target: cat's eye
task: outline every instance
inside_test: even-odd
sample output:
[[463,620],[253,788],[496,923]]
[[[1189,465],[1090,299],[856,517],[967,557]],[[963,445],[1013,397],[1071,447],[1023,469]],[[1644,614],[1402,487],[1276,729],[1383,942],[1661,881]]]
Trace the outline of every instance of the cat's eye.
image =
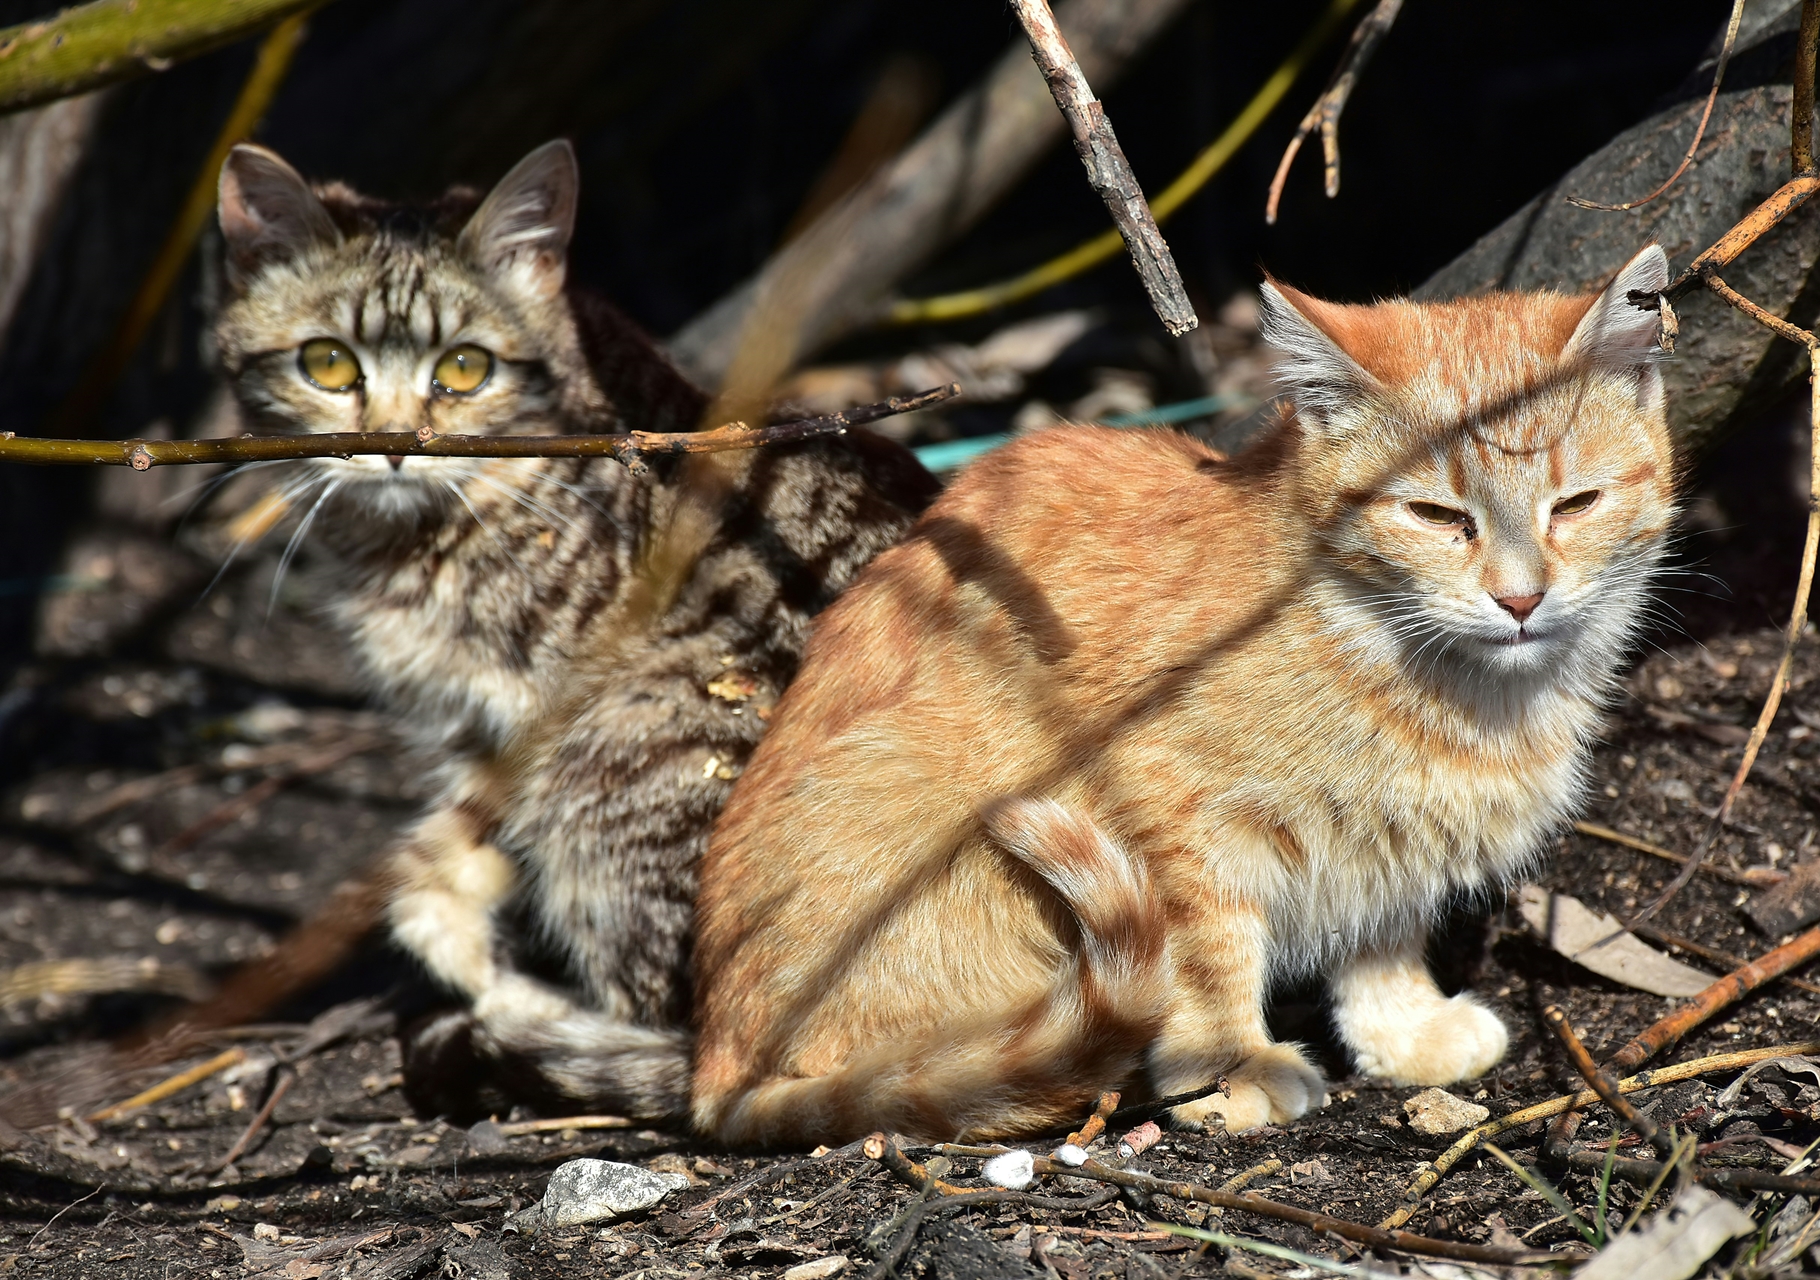
[[362,375],[358,360],[346,345],[335,339],[319,338],[306,341],[299,350],[299,369],[308,380],[321,389],[338,392],[352,389],[360,380]]
[[1552,510],[1555,516],[1580,514],[1591,508],[1601,495],[1600,490],[1589,490],[1571,496],[1555,504]]
[[472,344],[465,344],[448,350],[440,357],[433,374],[435,390],[459,394],[471,393],[479,389],[487,380],[492,370],[493,357],[486,349]]
[[1420,520],[1438,526],[1464,525],[1470,527],[1469,516],[1464,512],[1433,503],[1421,501],[1410,501],[1407,508]]

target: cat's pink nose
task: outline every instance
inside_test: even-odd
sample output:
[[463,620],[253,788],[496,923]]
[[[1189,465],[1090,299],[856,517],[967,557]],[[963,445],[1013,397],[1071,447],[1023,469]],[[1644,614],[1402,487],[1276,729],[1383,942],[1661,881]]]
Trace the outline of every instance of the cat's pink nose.
[[1543,600],[1545,593],[1539,592],[1530,595],[1494,597],[1498,605],[1506,611],[1520,624],[1526,622]]

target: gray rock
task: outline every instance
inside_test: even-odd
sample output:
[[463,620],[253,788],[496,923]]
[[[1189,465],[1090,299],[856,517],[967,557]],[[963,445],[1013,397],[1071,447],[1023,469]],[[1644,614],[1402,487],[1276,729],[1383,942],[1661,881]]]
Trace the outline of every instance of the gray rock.
[[506,1229],[528,1234],[544,1229],[609,1220],[646,1210],[661,1202],[668,1194],[689,1185],[687,1177],[616,1162],[584,1158],[565,1162],[552,1174],[542,1201],[507,1219]]

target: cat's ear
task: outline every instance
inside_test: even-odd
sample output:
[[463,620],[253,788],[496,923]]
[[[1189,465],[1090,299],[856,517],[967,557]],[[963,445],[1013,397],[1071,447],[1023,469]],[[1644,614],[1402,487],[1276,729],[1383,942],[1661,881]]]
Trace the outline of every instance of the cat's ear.
[[1260,290],[1260,334],[1282,356],[1273,373],[1282,390],[1293,399],[1299,415],[1310,425],[1327,420],[1340,408],[1381,389],[1379,382],[1345,351],[1334,336],[1340,309],[1267,277]]
[[1576,363],[1635,373],[1638,378],[1638,401],[1641,408],[1653,410],[1662,404],[1662,387],[1660,371],[1660,313],[1636,308],[1628,299],[1632,291],[1654,295],[1666,286],[1669,278],[1668,263],[1661,246],[1652,244],[1641,251],[1621,270],[1606,289],[1591,302],[1564,347],[1561,358],[1563,363]]
[[462,252],[488,273],[498,275],[538,297],[552,297],[561,291],[566,273],[566,251],[575,223],[580,177],[574,150],[567,140],[555,140],[530,152],[495,186],[461,232],[458,244]]
[[342,237],[329,214],[296,170],[275,153],[263,147],[244,143],[234,146],[223,164],[218,184],[218,217],[227,248],[228,275],[238,285],[268,263],[292,259],[314,244],[336,245]]

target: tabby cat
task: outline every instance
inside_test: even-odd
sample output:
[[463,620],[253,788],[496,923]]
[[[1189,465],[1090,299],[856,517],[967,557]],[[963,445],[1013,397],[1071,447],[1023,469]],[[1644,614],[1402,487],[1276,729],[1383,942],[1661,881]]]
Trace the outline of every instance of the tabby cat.
[[[652,460],[641,477],[611,459],[509,460],[360,456],[300,463],[282,492],[333,555],[341,578],[333,608],[372,684],[436,763],[435,800],[390,856],[386,905],[395,938],[468,1005],[420,1044],[430,1062],[474,1048],[563,1097],[647,1118],[681,1113],[687,1082],[688,955],[696,864],[714,819],[798,661],[813,616],[927,504],[938,486],[904,449],[858,430],[839,440],[741,453]],[[235,147],[221,174],[219,211],[232,296],[216,327],[221,366],[257,432],[419,431],[505,435],[693,429],[706,401],[622,315],[564,286],[579,174],[568,143],[534,150],[482,200],[458,190],[426,210],[389,206],[336,185],[313,190],[278,155],[253,145]],[[519,952],[554,953],[555,981],[532,977]]]
[[1015,1137],[1075,1119],[1102,1088],[1206,1095],[1173,1109],[1179,1124],[1240,1129],[1290,1120],[1323,1101],[1323,1079],[1296,1045],[1270,1040],[1263,1005],[1273,980],[1325,974],[1340,1036],[1366,1074],[1402,1084],[1451,1082],[1487,1072],[1508,1046],[1501,1020],[1469,994],[1443,995],[1424,964],[1425,929],[1448,900],[1522,875],[1583,795],[1588,754],[1671,521],[1674,472],[1658,370],[1656,318],[1625,299],[1665,283],[1665,256],[1650,247],[1600,295],[1502,294],[1443,304],[1336,305],[1269,283],[1263,313],[1292,405],[1266,442],[1231,460],[1180,434],[1068,426],[1025,437],[976,464],[822,617],[798,675],[714,831],[698,897],[696,1127],[729,1144],[828,1144],[881,1128],[927,1139]]

